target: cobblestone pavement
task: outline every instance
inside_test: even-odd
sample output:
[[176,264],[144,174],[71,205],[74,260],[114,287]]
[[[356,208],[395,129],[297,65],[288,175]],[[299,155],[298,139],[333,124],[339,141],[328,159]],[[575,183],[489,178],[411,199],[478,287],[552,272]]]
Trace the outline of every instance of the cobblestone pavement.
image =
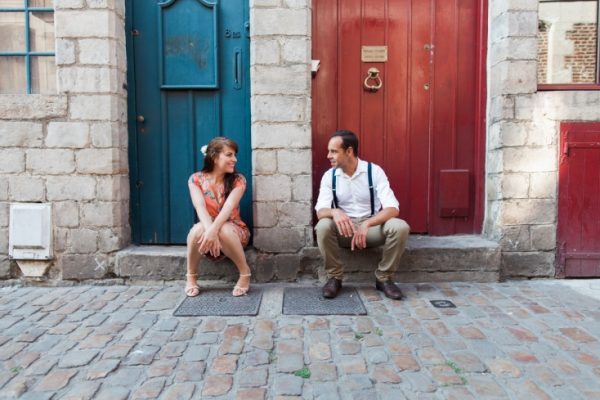
[[[369,316],[281,316],[283,284],[263,285],[263,303],[258,317],[172,317],[173,310],[183,298],[182,286],[80,286],[51,288],[29,287],[0,287],[0,398],[43,399],[179,399],[202,398],[229,399],[499,399],[600,399],[600,281],[521,281],[489,284],[457,283],[401,285],[408,299],[400,302],[390,301],[368,286],[359,288]],[[432,299],[449,299],[457,308],[438,309],[429,304]]]

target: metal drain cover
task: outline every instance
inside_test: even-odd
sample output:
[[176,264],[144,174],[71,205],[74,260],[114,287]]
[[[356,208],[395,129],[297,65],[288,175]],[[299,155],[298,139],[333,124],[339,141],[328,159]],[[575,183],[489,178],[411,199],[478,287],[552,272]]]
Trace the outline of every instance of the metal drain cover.
[[258,314],[262,298],[262,290],[255,288],[251,288],[247,295],[238,297],[232,296],[231,289],[202,289],[199,295],[195,297],[186,297],[173,314],[175,316],[241,316],[245,315],[254,316]]
[[283,309],[283,314],[288,315],[367,315],[366,310],[355,288],[351,287],[343,287],[341,291],[335,299],[327,299],[322,296],[321,288],[310,287],[306,288],[293,287],[295,288],[284,288]]
[[450,301],[448,300],[430,300],[431,303],[434,307],[439,308],[456,308],[456,305]]

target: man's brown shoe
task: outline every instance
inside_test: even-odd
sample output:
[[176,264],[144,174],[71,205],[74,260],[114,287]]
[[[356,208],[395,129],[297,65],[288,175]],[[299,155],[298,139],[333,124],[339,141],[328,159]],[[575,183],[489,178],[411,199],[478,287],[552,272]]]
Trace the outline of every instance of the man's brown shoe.
[[384,292],[385,296],[391,299],[398,300],[402,299],[403,295],[400,289],[393,281],[389,280],[383,282],[376,279],[376,289],[380,291]]
[[324,285],[322,289],[322,293],[325,298],[335,298],[338,294],[341,289],[342,285],[342,281],[335,278],[330,278],[325,285]]

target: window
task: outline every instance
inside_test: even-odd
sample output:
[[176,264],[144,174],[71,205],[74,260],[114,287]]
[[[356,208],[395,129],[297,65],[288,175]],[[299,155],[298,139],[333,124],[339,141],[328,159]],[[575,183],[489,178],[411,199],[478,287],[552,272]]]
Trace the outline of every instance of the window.
[[600,52],[598,36],[598,24],[600,11],[597,0],[540,0],[539,5],[538,32],[537,38],[538,42],[538,85],[540,89],[600,89],[600,73],[598,60]]
[[54,15],[52,6],[53,0],[0,0],[0,94],[33,93],[39,93],[43,94],[56,92],[56,71],[54,47]]

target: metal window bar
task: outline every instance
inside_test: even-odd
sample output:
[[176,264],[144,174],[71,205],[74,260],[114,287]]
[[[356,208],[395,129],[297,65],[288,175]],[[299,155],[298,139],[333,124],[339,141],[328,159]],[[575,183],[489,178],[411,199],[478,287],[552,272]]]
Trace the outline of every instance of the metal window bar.
[[54,8],[42,7],[29,7],[29,0],[23,0],[23,8],[0,8],[0,12],[18,12],[25,13],[25,52],[0,52],[0,57],[5,56],[21,56],[25,57],[25,61],[27,94],[31,94],[31,58],[41,56],[55,56],[55,52],[31,52],[30,45],[30,12],[54,12]]

